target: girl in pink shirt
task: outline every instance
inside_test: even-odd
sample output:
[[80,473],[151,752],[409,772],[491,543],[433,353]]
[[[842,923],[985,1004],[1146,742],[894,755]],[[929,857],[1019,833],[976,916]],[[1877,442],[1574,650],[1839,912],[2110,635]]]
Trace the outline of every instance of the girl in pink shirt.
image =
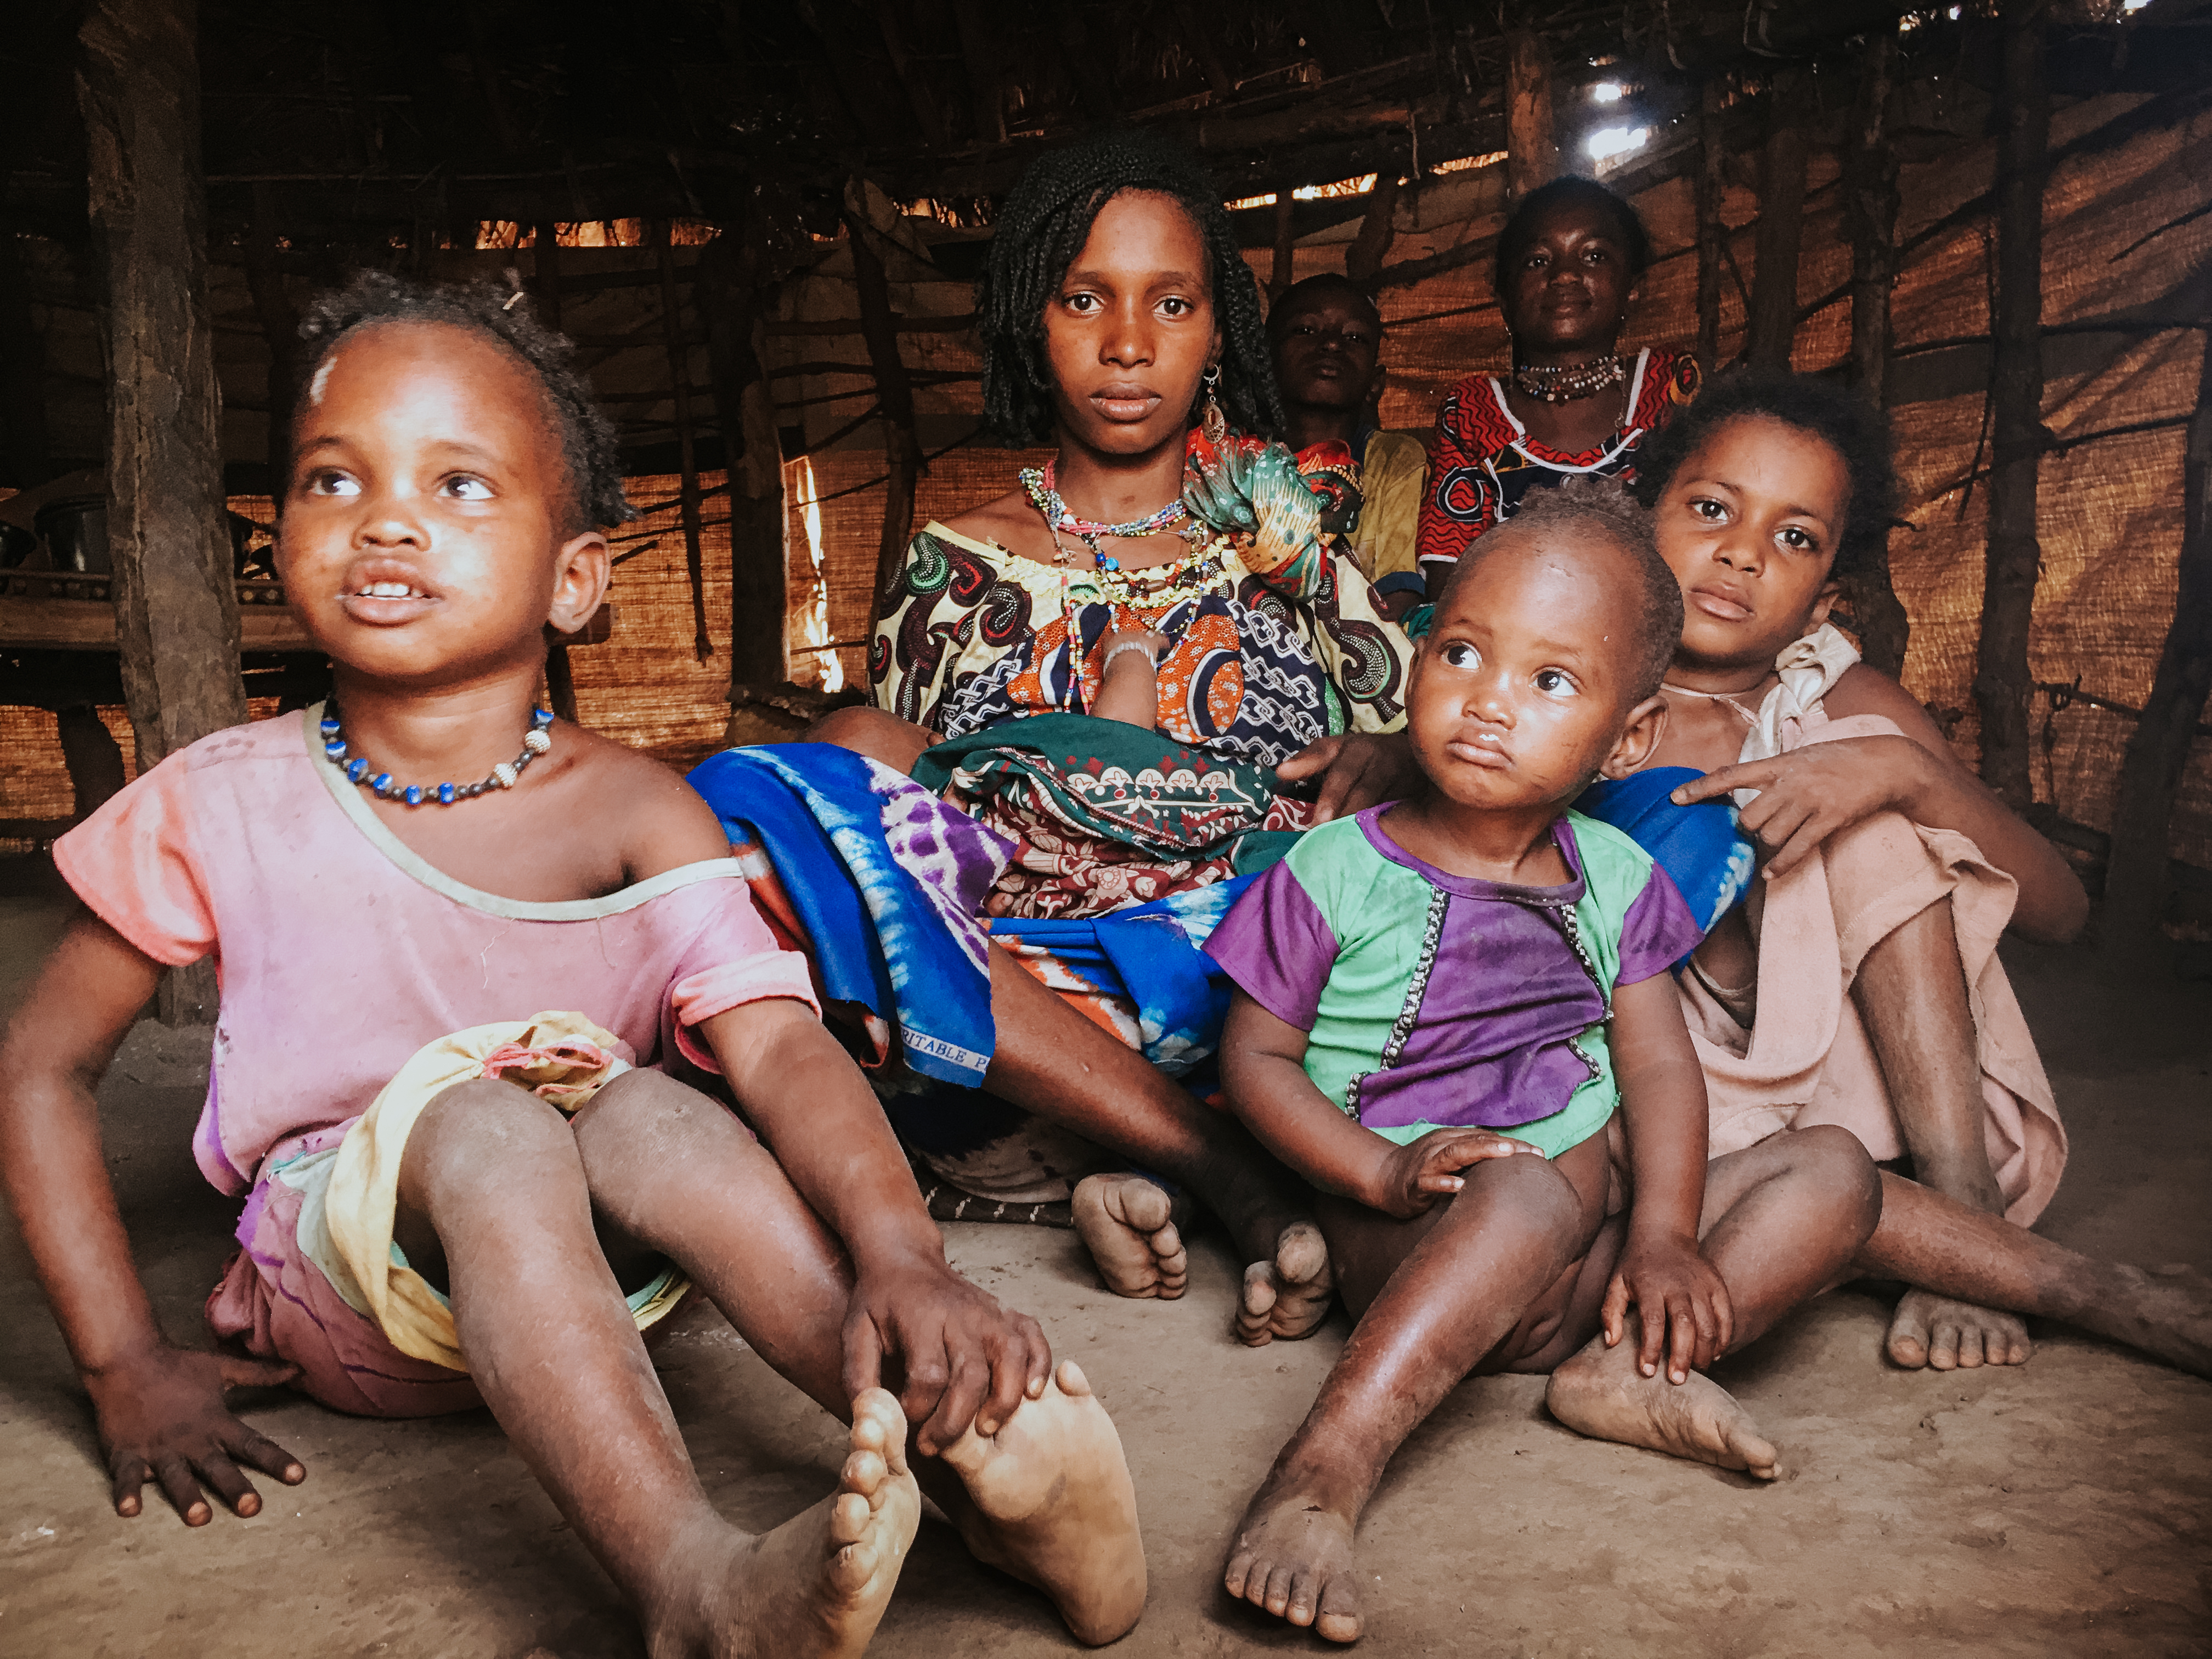
[[[203,1484],[244,1516],[260,1508],[244,1468],[297,1483],[302,1467],[228,1411],[225,1388],[290,1381],[341,1410],[398,1416],[486,1404],[639,1613],[654,1653],[857,1654],[879,1620],[919,1516],[918,1479],[987,1558],[1047,1589],[1085,1640],[1109,1641],[1136,1621],[1146,1588],[1132,1491],[1115,1430],[1073,1363],[1054,1370],[1041,1330],[952,1272],[884,1116],[856,1066],[823,1027],[803,957],[775,948],[712,813],[672,772],[533,708],[548,626],[573,632],[598,608],[609,579],[604,525],[626,519],[611,438],[559,342],[501,294],[433,289],[371,274],[318,307],[277,552],[290,603],[334,668],[331,704],[210,737],[167,758],[56,847],[57,863],[86,904],[8,1031],[0,1066],[0,1167],[38,1272],[94,1404],[120,1516],[155,1480],[191,1525],[210,1518]],[[93,1090],[164,969],[213,956],[223,989],[210,1089],[193,1150],[210,1182],[246,1199],[237,1257],[209,1304],[225,1354],[173,1347],[155,1323],[101,1161]],[[690,1281],[783,1374],[854,1426],[837,1493],[769,1535],[750,1538],[717,1516],[696,1479],[638,1334]],[[718,1070],[767,1146],[726,1109],[655,1066]]]

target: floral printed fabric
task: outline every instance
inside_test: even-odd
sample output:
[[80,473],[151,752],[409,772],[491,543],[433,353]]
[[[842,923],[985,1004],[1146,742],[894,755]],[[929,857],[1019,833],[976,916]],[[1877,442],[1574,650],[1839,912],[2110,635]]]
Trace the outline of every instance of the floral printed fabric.
[[[1325,734],[1399,728],[1411,645],[1379,612],[1366,582],[1323,521],[1337,515],[1349,456],[1341,445],[1318,446],[1304,456],[1237,435],[1212,446],[1194,433],[1188,461],[1185,502],[1221,536],[1221,570],[1199,591],[1152,605],[1116,603],[1094,572],[1043,564],[932,524],[913,539],[901,578],[872,641],[870,671],[878,707],[951,739],[1024,715],[1086,711],[1099,689],[1105,635],[1115,625],[1152,628],[1173,642],[1159,669],[1158,728],[1220,763],[1272,767]],[[1327,496],[1307,487],[1301,467],[1327,472]]]
[[1630,379],[1622,423],[1604,444],[1577,454],[1554,451],[1531,436],[1506,405],[1504,390],[1496,375],[1469,374],[1453,389],[1439,412],[1418,529],[1417,556],[1422,565],[1448,571],[1474,538],[1510,515],[1530,489],[1553,486],[1567,476],[1634,477],[1634,453],[1644,434],[1662,426],[1697,396],[1701,382],[1697,360],[1690,355],[1648,347],[1638,355]]

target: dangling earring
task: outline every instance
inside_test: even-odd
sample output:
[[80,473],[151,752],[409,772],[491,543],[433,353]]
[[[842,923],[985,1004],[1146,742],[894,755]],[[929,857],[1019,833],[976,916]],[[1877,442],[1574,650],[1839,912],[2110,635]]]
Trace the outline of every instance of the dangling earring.
[[1200,430],[1206,441],[1212,444],[1219,444],[1227,434],[1227,423],[1216,394],[1221,378],[1220,368],[1216,364],[1208,366],[1202,377],[1204,404],[1200,416]]

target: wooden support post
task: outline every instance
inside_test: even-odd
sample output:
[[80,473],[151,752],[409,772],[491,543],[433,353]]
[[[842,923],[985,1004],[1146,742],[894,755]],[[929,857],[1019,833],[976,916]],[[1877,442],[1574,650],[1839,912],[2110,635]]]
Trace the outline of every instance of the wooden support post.
[[1753,366],[1784,370],[1790,368],[1797,307],[1797,282],[1809,137],[1810,77],[1804,70],[1791,66],[1776,71],[1769,92],[1768,131],[1760,176],[1760,215],[1756,233],[1755,261],[1745,357]]
[[258,182],[253,185],[253,217],[245,241],[245,268],[248,289],[270,356],[266,383],[267,426],[264,451],[274,496],[282,501],[289,476],[289,443],[292,416],[298,392],[299,321],[276,261],[278,235],[270,185]]
[[[101,321],[108,372],[109,536],[123,682],[142,771],[191,742],[247,718],[240,663],[240,625],[222,487],[219,396],[207,286],[205,204],[201,166],[197,15],[193,0],[89,0],[81,27],[77,92],[88,142],[89,219],[101,290]],[[158,1005],[164,1022],[183,1024],[212,1018],[217,999],[211,963],[167,975]]]
[[[1896,52],[1894,38],[1877,33],[1862,56],[1862,79],[1844,183],[1844,219],[1853,246],[1851,376],[1859,391],[1878,407],[1883,405],[1892,342],[1891,298],[1896,272],[1895,223],[1899,208],[1898,162],[1885,125]],[[1893,592],[1886,544],[1881,556],[1850,584],[1850,605],[1866,662],[1893,678],[1900,677],[1909,640],[1910,620]]]
[[26,490],[47,482],[52,472],[46,416],[44,343],[33,317],[28,276],[21,246],[13,225],[0,219],[0,483]]
[[2003,9],[1997,155],[1997,282],[1991,386],[1994,434],[1984,597],[1973,693],[1980,717],[1981,775],[2017,811],[2031,805],[2028,641],[2040,556],[2036,523],[2039,461],[2048,435],[2042,423],[2041,262],[2043,197],[2046,177],[2050,106],[2043,26],[2048,0],[2008,0]]
[[980,0],[952,0],[952,9],[969,83],[973,143],[980,145],[1000,144],[1006,141],[1001,89],[1000,37]]
[[1293,283],[1295,270],[1294,199],[1291,189],[1286,185],[1278,191],[1274,209],[1274,228],[1272,270],[1267,288],[1271,306]]
[[680,502],[695,629],[694,646],[696,660],[704,663],[713,655],[705,611],[701,520],[701,503],[690,401],[689,347],[685,344],[667,220],[655,220],[653,232],[658,257],[664,337],[671,375],[674,418],[678,439]]
[[951,142],[949,129],[933,87],[929,64],[916,62],[909,40],[905,0],[875,0],[874,14],[890,61],[904,92],[924,142],[933,148],[944,148]]
[[2212,694],[2212,330],[2206,330],[2196,408],[2187,427],[2183,471],[2184,526],[2175,609],[2146,705],[2125,749],[2113,818],[2101,927],[2103,945],[2114,952],[2130,952],[2154,940],[2170,889],[2169,833],[2173,801],[2199,720]]
[[1708,378],[1717,371],[1722,271],[1727,252],[1728,228],[1723,216],[1725,148],[1720,121],[1724,86],[1717,77],[1708,77],[1701,87],[1698,121],[1699,164],[1695,185],[1698,338],[1696,350],[1700,368]]
[[1508,33],[1507,112],[1508,190],[1509,206],[1516,205],[1530,191],[1559,175],[1560,167],[1553,120],[1551,58],[1542,37],[1534,30],[1520,29]]
[[771,687],[789,679],[786,627],[787,570],[781,460],[769,384],[762,370],[767,287],[758,217],[750,211],[702,251],[695,290],[708,330],[714,392],[729,472],[732,569],[732,702],[739,702],[748,689]]
[[899,578],[911,530],[915,491],[921,465],[910,380],[900,354],[884,264],[872,245],[865,216],[848,204],[846,215],[862,332],[874,374],[883,419],[888,477],[875,582],[875,608],[878,614]]
[[562,310],[560,287],[560,252],[556,222],[545,220],[534,225],[532,269],[530,288],[532,304],[542,324],[557,332],[562,330]]
[[1346,247],[1346,273],[1353,282],[1364,285],[1371,282],[1385,264],[1395,235],[1395,212],[1401,193],[1400,179],[1387,158],[1377,173],[1376,183],[1355,240]]

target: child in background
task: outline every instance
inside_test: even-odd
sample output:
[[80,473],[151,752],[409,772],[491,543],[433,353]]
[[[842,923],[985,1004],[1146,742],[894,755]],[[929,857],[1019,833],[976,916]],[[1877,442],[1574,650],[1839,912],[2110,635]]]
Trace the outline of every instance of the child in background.
[[[292,605],[334,668],[332,703],[212,736],[167,759],[56,846],[57,863],[86,904],[7,1031],[0,1072],[0,1168],[36,1267],[94,1404],[118,1514],[136,1516],[150,1479],[193,1526],[210,1518],[203,1484],[243,1516],[260,1508],[243,1468],[296,1484],[301,1464],[229,1412],[226,1388],[290,1382],[339,1410],[401,1417],[486,1405],[640,1615],[654,1654],[854,1655],[867,1644],[917,1526],[917,1477],[981,1554],[1050,1592],[1079,1637],[1109,1641],[1135,1622],[1146,1583],[1129,1480],[1110,1422],[1072,1363],[1054,1372],[1042,1332],[951,1271],[873,1093],[820,1020],[804,957],[775,949],[711,811],[659,765],[533,708],[548,627],[574,632],[598,608],[609,580],[604,525],[626,519],[612,437],[558,340],[497,292],[433,289],[374,273],[317,306],[276,558]],[[171,1346],[138,1279],[100,1154],[93,1090],[165,968],[213,955],[223,975],[212,1086],[193,1149],[211,1182],[246,1200],[235,1259],[208,1305],[224,1355]],[[837,1494],[758,1538],[722,1522],[700,1485],[639,1335],[690,1280],[773,1366],[853,1426]],[[721,1105],[657,1070],[678,1051],[724,1078],[768,1147]]]
[[[1744,373],[1723,378],[1647,446],[1636,490],[1652,507],[1656,543],[1686,596],[1682,637],[1662,689],[1669,720],[1649,764],[1705,773],[1672,791],[1677,811],[1735,797],[1765,878],[1713,929],[1678,984],[1711,1103],[1714,1150],[1786,1142],[1793,1127],[1843,1125],[1885,1164],[1882,1216],[1856,1270],[1911,1286],[1895,1312],[1886,1349],[1897,1364],[1938,1369],[2024,1363],[2032,1350],[2021,1313],[2058,1317],[2202,1374],[2212,1371],[2212,1286],[2195,1271],[2160,1273],[2086,1258],[2027,1232],[2057,1187],[2068,1146],[2051,1088],[1995,947],[2004,931],[2063,944],[2084,925],[2087,900],[2063,857],[1967,770],[1919,704],[1898,684],[1865,665],[1828,616],[1856,569],[1886,544],[1898,489],[1883,416],[1852,393],[1810,377]],[[1635,825],[1656,854],[1667,837],[1663,808]],[[1626,827],[1600,787],[1584,806]],[[1685,868],[1684,888],[1711,882]]]
[[1245,1512],[1225,1571],[1229,1592],[1338,1642],[1362,1631],[1352,1533],[1388,1461],[1414,1427],[1470,1372],[1554,1371],[1547,1400],[1556,1416],[1584,1432],[1772,1478],[1777,1455],[1736,1401],[1699,1372],[1837,1279],[1875,1223],[1878,1188],[1871,1161],[1837,1131],[1706,1165],[1706,1098],[1668,971],[1701,935],[1666,874],[1626,836],[1566,809],[1595,775],[1620,777],[1648,759],[1665,726],[1658,686],[1681,628],[1681,598],[1639,512],[1610,483],[1544,491],[1468,550],[1421,644],[1408,696],[1411,739],[1428,785],[1412,799],[1315,828],[1238,902],[1206,946],[1238,985],[1221,1054],[1227,1094],[1254,1133],[1314,1186],[1340,1291],[1359,1322],[1318,1400]]

